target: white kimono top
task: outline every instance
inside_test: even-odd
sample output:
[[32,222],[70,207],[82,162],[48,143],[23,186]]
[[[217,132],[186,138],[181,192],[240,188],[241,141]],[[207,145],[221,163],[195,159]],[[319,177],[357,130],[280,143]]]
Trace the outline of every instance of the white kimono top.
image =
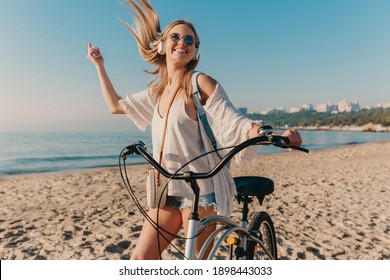
[[[206,113],[207,119],[217,141],[218,147],[227,147],[237,145],[247,140],[247,133],[252,127],[252,123],[259,123],[244,116],[233,106],[221,85],[217,83],[215,90],[203,107]],[[145,131],[146,127],[152,123],[153,115],[156,102],[154,102],[148,89],[134,94],[128,95],[119,101],[128,116],[140,130]],[[229,218],[234,208],[233,198],[236,193],[236,187],[232,176],[227,167],[225,167],[216,175],[212,178],[215,192],[218,213]],[[241,163],[244,159],[248,160],[254,156],[258,150],[258,146],[250,146],[235,156],[235,163]],[[206,151],[212,151],[213,148],[201,121],[199,121],[200,130]],[[221,160],[216,153],[211,153],[207,156],[211,170]],[[224,156],[229,150],[224,150],[219,153]]]

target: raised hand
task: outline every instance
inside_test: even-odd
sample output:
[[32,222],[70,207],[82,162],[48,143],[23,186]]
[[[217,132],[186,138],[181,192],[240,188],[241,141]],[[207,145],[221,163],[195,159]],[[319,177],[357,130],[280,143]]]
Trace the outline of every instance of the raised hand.
[[100,52],[99,48],[95,47],[92,46],[91,43],[88,43],[87,59],[89,60],[96,65],[102,65],[104,62],[104,60]]

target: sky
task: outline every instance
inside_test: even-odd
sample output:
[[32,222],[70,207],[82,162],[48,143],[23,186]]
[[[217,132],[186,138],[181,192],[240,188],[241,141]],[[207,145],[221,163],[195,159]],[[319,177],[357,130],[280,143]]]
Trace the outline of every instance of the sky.
[[[267,108],[300,106],[304,103],[318,104],[330,101],[359,101],[362,107],[390,101],[390,0],[254,0],[250,1],[226,0],[152,0],[152,4],[159,16],[162,28],[177,19],[187,19],[196,26],[201,42],[200,47],[201,57],[198,69],[216,79],[224,87],[235,107],[246,107],[250,111],[259,112]],[[153,77],[143,71],[154,69],[141,59],[134,39],[119,19],[132,23],[132,18],[125,7],[118,0],[0,0],[0,124],[45,124],[68,125],[110,123],[122,120],[121,116],[112,116],[104,104],[95,68],[86,58],[88,41],[99,47],[104,57],[107,71],[118,94],[123,96],[144,89]]]

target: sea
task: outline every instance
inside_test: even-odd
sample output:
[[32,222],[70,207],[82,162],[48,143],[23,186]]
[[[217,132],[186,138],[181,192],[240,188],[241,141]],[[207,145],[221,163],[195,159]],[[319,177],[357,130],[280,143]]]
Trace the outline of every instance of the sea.
[[[148,146],[148,150],[152,151],[150,129],[143,133],[132,126],[69,126],[49,125],[43,126],[31,125],[27,126],[15,125],[0,125],[0,176],[23,174],[57,172],[62,172],[118,166],[120,151],[131,143],[141,140]],[[390,140],[390,132],[355,132],[333,131],[307,131],[300,131],[304,143],[303,147],[312,150],[317,150],[340,146]],[[127,165],[143,164],[147,162],[141,156],[133,155],[126,160]],[[269,154],[281,152],[286,152],[277,148],[270,146],[261,148],[259,154]]]

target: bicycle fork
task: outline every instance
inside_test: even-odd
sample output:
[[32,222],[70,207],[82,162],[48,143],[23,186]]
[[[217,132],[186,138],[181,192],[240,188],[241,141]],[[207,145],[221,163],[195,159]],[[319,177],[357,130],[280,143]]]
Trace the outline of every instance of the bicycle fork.
[[189,220],[187,236],[186,235],[185,254],[185,258],[188,260],[194,260],[195,258],[195,253],[196,237],[200,223],[199,219],[194,219],[190,218]]
[[200,191],[199,187],[196,181],[192,177],[192,172],[187,172],[183,174],[183,176],[188,184],[194,192],[193,198],[192,209],[189,219],[187,237],[186,235],[185,254],[185,258],[188,260],[192,260],[196,259],[195,256],[195,252],[196,240],[200,223],[198,212],[199,195]]

